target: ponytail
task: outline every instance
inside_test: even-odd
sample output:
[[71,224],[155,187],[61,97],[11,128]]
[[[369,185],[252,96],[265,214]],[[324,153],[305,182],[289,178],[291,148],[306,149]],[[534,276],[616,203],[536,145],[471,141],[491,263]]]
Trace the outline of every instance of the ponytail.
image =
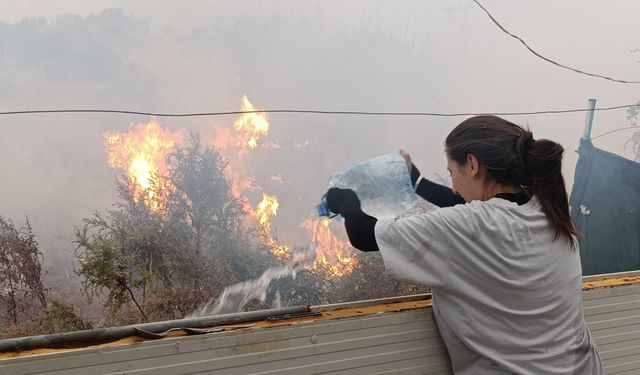
[[568,199],[564,179],[561,173],[562,156],[564,150],[562,146],[550,140],[534,140],[533,134],[517,125],[496,116],[483,115],[467,119],[457,126],[448,136],[445,142],[447,155],[459,164],[465,165],[468,154],[473,154],[486,169],[489,178],[506,185],[524,188],[537,197],[544,213],[555,231],[555,240],[564,235],[570,242],[571,246],[575,250],[577,231],[570,217]]
[[556,240],[563,234],[571,241],[571,245],[575,250],[576,242],[575,238],[578,233],[570,216],[568,200],[564,179],[561,172],[562,158],[564,150],[561,145],[550,140],[545,139],[539,140],[533,140],[532,132],[526,131],[518,140],[520,149],[516,146],[519,158],[521,158],[524,169],[525,183],[538,199],[547,218],[551,223],[555,231]]

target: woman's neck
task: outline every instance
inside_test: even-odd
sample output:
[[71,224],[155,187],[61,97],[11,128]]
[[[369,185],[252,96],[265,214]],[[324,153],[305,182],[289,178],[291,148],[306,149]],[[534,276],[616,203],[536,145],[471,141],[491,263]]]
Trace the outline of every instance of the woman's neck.
[[495,182],[490,183],[486,184],[484,190],[483,188],[482,200],[485,201],[493,198],[500,194],[516,194],[521,192],[524,190],[520,187],[516,187]]

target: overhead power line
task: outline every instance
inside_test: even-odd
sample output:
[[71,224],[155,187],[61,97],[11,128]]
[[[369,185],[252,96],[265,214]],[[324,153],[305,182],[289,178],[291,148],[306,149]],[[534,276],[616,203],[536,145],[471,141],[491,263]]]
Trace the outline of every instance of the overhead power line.
[[553,60],[542,55],[529,46],[523,39],[516,35],[510,32],[498,22],[486,8],[477,0],[473,0],[488,16],[493,22],[499,28],[506,34],[522,43],[530,52],[541,59],[559,67],[578,73],[583,74],[589,76],[600,78],[619,83],[632,84],[640,84],[640,81],[630,81],[618,79],[598,74],[591,73],[559,63]]
[[600,134],[597,136],[591,138],[592,140],[614,133],[625,130],[633,129],[640,130],[640,127],[638,126],[628,126],[630,127],[625,127],[616,129]]
[[[466,117],[487,114],[502,116],[555,114],[585,112],[593,110],[589,108],[577,108],[573,109],[569,109],[510,112],[454,112],[450,113],[438,112],[400,112],[378,111],[349,111],[302,109],[267,109],[248,111],[230,111],[208,112],[176,113],[168,113],[114,109],[56,109],[7,111],[0,112],[0,116],[15,115],[42,114],[85,113],[127,114],[160,117],[209,117],[246,114],[253,113],[273,113],[296,114],[337,115],[378,116],[403,116],[442,117]],[[595,111],[610,111],[635,107],[640,107],[640,103],[638,103],[592,109]]]

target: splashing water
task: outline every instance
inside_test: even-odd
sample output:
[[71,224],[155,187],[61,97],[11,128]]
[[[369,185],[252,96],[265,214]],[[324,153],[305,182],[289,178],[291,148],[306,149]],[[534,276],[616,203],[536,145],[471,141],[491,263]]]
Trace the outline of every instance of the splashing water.
[[[295,279],[297,272],[310,269],[312,268],[315,260],[316,246],[312,244],[307,250],[301,250],[294,252],[292,258],[288,264],[280,267],[273,267],[268,269],[258,278],[253,280],[242,282],[236,284],[225,288],[219,298],[209,300],[204,306],[188,316],[187,318],[206,316],[239,312],[252,300],[258,300],[263,303],[266,300],[268,289],[272,281],[288,277]],[[279,293],[277,293],[275,303],[279,308],[281,304]]]

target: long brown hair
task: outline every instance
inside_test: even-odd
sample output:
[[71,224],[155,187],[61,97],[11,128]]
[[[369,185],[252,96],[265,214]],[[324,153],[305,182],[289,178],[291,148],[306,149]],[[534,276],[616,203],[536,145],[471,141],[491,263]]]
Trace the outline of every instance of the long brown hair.
[[557,143],[546,139],[534,140],[532,132],[496,116],[483,115],[470,118],[459,124],[447,137],[445,143],[448,157],[461,165],[465,165],[469,154],[474,155],[487,171],[489,179],[509,186],[522,187],[533,193],[539,200],[543,211],[555,230],[556,240],[562,235],[567,237],[574,249],[576,244],[575,237],[578,233],[570,216],[567,192],[561,170],[563,147]]

